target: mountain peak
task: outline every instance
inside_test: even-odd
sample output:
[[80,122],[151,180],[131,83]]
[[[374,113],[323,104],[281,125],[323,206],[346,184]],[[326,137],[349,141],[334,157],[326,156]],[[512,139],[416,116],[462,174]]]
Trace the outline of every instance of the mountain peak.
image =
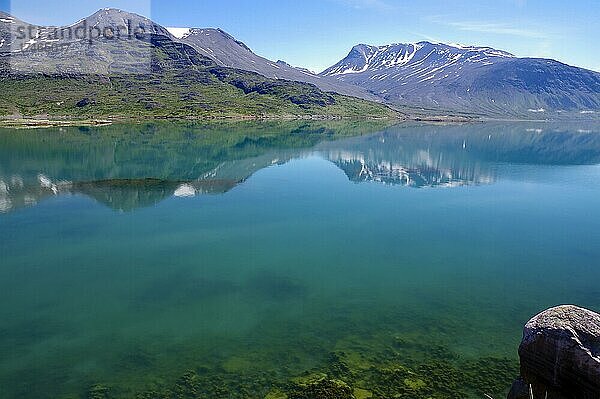
[[[199,46],[200,50],[213,47],[233,46],[253,54],[252,50],[244,43],[238,40],[230,34],[219,28],[191,28],[180,37],[179,38],[190,43],[188,44]],[[180,29],[184,28],[168,28],[172,32],[181,33]]]
[[489,47],[468,46],[456,44],[437,43],[426,41],[422,41],[415,43],[395,43],[377,46],[365,44],[359,44],[353,47],[348,56],[337,64],[325,70],[321,75],[334,76],[376,71],[408,66],[412,63],[418,63],[426,59],[436,58],[438,66],[448,63],[456,62],[461,57],[476,62],[495,57],[514,57],[512,54]]
[[105,15],[134,15],[140,17],[141,15],[126,11],[116,8],[106,7],[98,10],[93,14],[92,15],[104,14]]
[[97,11],[88,17],[81,20],[72,25],[73,26],[85,23],[89,26],[106,27],[119,27],[123,26],[134,31],[141,27],[145,34],[152,34],[170,37],[172,37],[168,30],[144,16],[134,13],[115,8],[102,8]]
[[128,19],[134,21],[147,21],[150,25],[154,23],[148,18],[139,14],[134,13],[115,8],[102,8],[97,11],[88,17],[83,20],[95,20],[112,21],[116,21],[121,22]]

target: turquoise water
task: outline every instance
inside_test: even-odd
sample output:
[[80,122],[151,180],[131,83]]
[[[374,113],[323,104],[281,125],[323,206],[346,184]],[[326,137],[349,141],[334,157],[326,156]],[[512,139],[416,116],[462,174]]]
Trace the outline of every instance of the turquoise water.
[[357,397],[461,398],[504,395],[518,371],[517,351],[523,324],[536,313],[556,304],[573,303],[600,311],[600,233],[600,126],[538,124],[406,125],[391,126],[297,123],[202,125],[172,124],[0,132],[0,398],[115,398],[310,397],[297,378],[317,374],[346,383]]

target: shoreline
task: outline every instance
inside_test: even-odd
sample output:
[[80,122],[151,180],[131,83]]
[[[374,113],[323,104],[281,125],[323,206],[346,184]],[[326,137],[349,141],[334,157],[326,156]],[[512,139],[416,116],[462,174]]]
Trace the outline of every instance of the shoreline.
[[550,123],[555,122],[586,122],[591,123],[600,122],[595,119],[567,119],[563,120],[539,119],[520,119],[465,117],[444,115],[432,116],[412,116],[400,115],[396,117],[345,117],[329,115],[262,115],[258,116],[248,115],[232,115],[228,116],[168,117],[162,116],[145,118],[139,117],[128,117],[116,116],[103,118],[73,119],[66,117],[49,118],[45,117],[0,117],[0,128],[23,129],[35,129],[59,127],[96,127],[122,123],[140,124],[151,121],[202,121],[206,122],[215,121],[303,121],[394,121],[400,123],[410,122],[433,123],[458,123],[515,122]]
[[154,117],[148,118],[126,117],[109,117],[102,119],[77,119],[36,117],[26,118],[12,118],[0,117],[0,128],[25,129],[51,128],[54,127],[85,127],[106,126],[121,123],[126,123],[139,124],[151,121],[205,121],[207,122],[214,121],[299,121],[303,120],[312,121],[393,121],[400,123],[407,122],[452,123],[465,123],[482,122],[481,119],[445,116],[429,117],[363,117],[359,118],[355,117],[343,117],[328,115],[271,115],[255,116],[234,115],[230,116],[188,117]]

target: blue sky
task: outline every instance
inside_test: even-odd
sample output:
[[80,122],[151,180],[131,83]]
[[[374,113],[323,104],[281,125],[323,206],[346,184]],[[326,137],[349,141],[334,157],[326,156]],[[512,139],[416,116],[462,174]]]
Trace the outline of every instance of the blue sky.
[[69,24],[104,7],[115,7],[142,14],[165,26],[188,27],[220,27],[246,43],[257,53],[273,60],[282,59],[292,64],[319,71],[333,64],[346,55],[352,46],[359,43],[380,44],[428,40],[466,44],[486,45],[509,51],[519,56],[550,57],[566,63],[600,71],[600,3],[596,0],[493,0],[434,0],[412,1],[390,0],[305,0],[301,1],[281,0],[214,0],[206,1],[176,0],[131,0],[127,1],[75,0],[52,1],[32,0],[0,0],[0,9],[7,10],[28,22],[54,25]]

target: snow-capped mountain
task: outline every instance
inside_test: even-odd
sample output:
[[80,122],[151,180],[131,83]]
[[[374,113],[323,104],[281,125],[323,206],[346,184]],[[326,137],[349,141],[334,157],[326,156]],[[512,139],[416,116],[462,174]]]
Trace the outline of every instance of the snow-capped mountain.
[[378,97],[372,94],[367,90],[352,84],[348,84],[327,76],[321,76],[305,69],[294,67],[285,62],[280,60],[276,62],[267,59],[256,54],[245,44],[221,29],[205,28],[167,28],[173,36],[177,37],[181,42],[191,46],[201,54],[211,59],[221,66],[235,68],[258,73],[269,78],[280,79],[310,83],[325,91],[330,91],[375,101],[380,101]]
[[330,76],[335,76],[360,73],[370,71],[387,71],[391,69],[398,69],[404,66],[412,67],[417,76],[425,79],[431,75],[435,76],[438,71],[463,61],[483,65],[488,65],[500,58],[515,58],[512,54],[487,47],[472,47],[459,45],[439,44],[433,44],[426,41],[412,44],[393,44],[379,47],[362,44],[355,46],[347,57],[335,65],[324,71],[321,75]]
[[340,81],[357,85],[371,91],[386,101],[399,105],[474,112],[487,115],[542,116],[556,112],[595,112],[600,110],[600,73],[569,66],[553,60],[516,57],[510,53],[488,47],[481,47],[425,42],[372,46],[361,44],[354,47],[346,58],[322,72],[322,76],[334,77]]

